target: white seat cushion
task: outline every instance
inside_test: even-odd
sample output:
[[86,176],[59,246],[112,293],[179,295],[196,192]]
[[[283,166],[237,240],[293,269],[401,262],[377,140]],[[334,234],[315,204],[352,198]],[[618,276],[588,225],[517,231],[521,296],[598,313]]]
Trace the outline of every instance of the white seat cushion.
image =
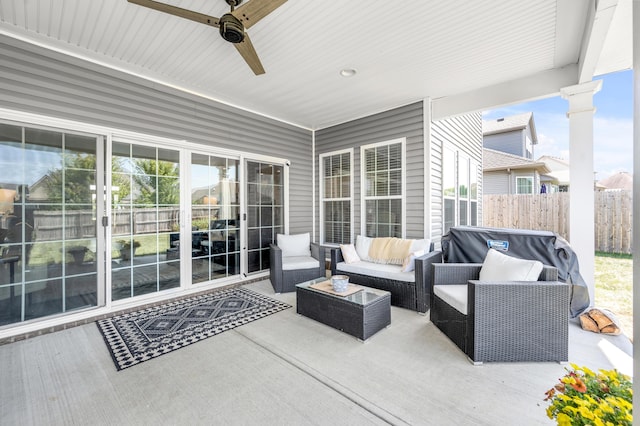
[[434,285],[434,294],[464,315],[467,315],[467,302],[468,296],[467,285],[461,284],[463,285]]
[[306,269],[319,268],[320,264],[318,260],[310,256],[291,256],[287,257],[282,257],[282,270],[299,270]]
[[295,234],[291,235],[281,234],[277,234],[277,245],[282,252],[282,257],[301,256],[311,256],[310,245],[310,233],[304,233],[302,234]]
[[364,275],[368,275],[386,279],[408,282],[415,282],[415,272],[402,272],[402,265],[380,264],[364,261],[358,261],[353,263],[349,263],[341,262],[336,265],[336,270],[347,275],[350,273],[354,273]]
[[503,254],[494,249],[489,249],[482,266],[479,276],[479,281],[537,281],[544,265],[540,261],[520,259]]

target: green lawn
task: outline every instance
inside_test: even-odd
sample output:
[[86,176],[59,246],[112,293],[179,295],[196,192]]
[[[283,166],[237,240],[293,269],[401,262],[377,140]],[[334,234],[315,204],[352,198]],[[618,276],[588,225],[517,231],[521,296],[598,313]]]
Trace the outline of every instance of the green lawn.
[[612,254],[596,252],[595,263],[595,307],[606,308],[613,312],[618,318],[626,335],[631,339],[633,334],[633,327],[632,318],[633,314],[632,291],[633,280],[632,271],[632,259],[631,255]]

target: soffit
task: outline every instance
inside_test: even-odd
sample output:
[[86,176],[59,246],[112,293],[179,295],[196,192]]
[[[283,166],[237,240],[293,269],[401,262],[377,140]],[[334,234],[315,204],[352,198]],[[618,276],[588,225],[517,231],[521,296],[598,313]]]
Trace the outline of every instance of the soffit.
[[[460,0],[441,2],[411,0],[403,2],[359,0],[346,2],[334,0],[315,1],[290,0],[247,31],[266,70],[266,75],[255,76],[230,44],[221,39],[216,29],[119,0],[88,1],[84,0],[0,0],[0,33],[18,38],[252,111],[306,128],[318,129],[427,98],[435,99],[468,92],[574,64],[578,61],[589,3],[582,0],[541,0],[533,2],[515,2],[511,0],[491,0],[479,2]],[[219,17],[229,10],[224,0],[163,0],[169,4]],[[342,68],[356,68],[356,77],[345,78],[338,75]]]

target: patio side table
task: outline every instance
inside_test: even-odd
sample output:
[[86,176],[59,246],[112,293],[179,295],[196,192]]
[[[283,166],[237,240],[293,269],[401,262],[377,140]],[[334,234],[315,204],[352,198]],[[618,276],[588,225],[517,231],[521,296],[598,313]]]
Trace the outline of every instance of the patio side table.
[[391,297],[389,292],[362,286],[362,290],[347,296],[336,295],[310,287],[314,284],[328,280],[324,276],[316,279],[296,285],[297,313],[342,331],[364,341],[382,329],[390,325],[390,303]]

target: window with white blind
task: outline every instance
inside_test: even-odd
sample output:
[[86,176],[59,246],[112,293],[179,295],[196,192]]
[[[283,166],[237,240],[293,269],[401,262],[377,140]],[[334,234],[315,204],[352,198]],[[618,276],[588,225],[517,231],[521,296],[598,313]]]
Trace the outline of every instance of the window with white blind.
[[391,141],[361,147],[361,165],[363,186],[362,191],[363,196],[362,215],[362,233],[369,237],[395,237],[402,238],[404,234],[404,204],[405,182],[404,170],[405,160],[404,148],[405,139]]
[[321,240],[323,244],[349,244],[352,240],[352,206],[353,202],[352,195],[352,167],[353,149],[349,150],[324,154],[320,156],[321,208]]

